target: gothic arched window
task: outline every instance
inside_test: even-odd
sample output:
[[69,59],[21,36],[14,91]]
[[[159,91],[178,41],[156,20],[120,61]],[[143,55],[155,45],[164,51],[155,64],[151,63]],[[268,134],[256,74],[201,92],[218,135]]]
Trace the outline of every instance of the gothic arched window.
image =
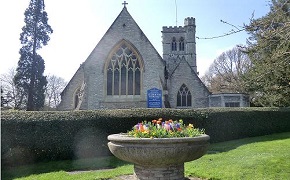
[[179,51],[184,51],[184,39],[182,36],[179,41]]
[[192,97],[190,92],[188,88],[185,84],[182,84],[182,85],[179,90],[177,94],[177,107],[188,107],[192,106]]
[[172,38],[171,47],[172,52],[173,51],[177,51],[177,45],[176,38],[174,37]]
[[141,76],[143,69],[141,58],[138,54],[134,47],[133,47],[128,43],[124,40],[112,50],[110,54],[108,62],[105,70],[107,74],[107,95],[118,95],[120,96],[133,95],[133,96],[141,94],[141,88],[142,76]]

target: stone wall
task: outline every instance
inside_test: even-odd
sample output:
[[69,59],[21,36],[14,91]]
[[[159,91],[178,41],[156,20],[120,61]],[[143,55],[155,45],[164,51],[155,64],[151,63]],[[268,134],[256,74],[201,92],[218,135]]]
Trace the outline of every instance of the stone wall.
[[147,106],[147,102],[145,101],[128,102],[104,102],[100,101],[99,104],[100,104],[100,108],[103,109],[121,109],[138,108],[146,108]]

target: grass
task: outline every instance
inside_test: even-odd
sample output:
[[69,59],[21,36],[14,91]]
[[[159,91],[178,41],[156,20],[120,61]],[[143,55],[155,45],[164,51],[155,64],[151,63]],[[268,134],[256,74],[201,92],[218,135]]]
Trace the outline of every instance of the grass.
[[290,175],[290,132],[286,133],[283,133],[251,138],[242,139],[238,140],[225,142],[221,143],[213,144],[208,154],[197,160],[185,164],[185,174],[188,176],[193,176],[211,179],[289,179]]
[[[288,179],[290,176],[290,132],[286,133],[283,133],[251,138],[249,138],[212,144],[207,154],[201,158],[191,162],[185,163],[185,176],[190,177],[201,177],[205,179]],[[25,180],[35,180],[62,179],[66,180],[83,179],[87,180],[98,179],[107,179],[126,174],[133,174],[133,165],[128,164],[113,157],[103,157],[105,158],[90,159],[84,160],[41,163],[2,170],[1,179],[6,180],[14,179]],[[95,170],[77,174],[70,174],[66,172],[75,170]],[[105,168],[114,168],[112,169],[103,169]]]

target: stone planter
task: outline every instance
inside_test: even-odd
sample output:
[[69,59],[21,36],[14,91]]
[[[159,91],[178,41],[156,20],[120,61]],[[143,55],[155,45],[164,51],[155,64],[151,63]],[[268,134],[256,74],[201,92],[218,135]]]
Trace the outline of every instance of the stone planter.
[[145,179],[150,180],[179,180],[184,179],[184,162],[192,161],[201,157],[205,154],[209,145],[209,141],[210,137],[207,135],[202,135],[195,137],[171,138],[156,138],[152,139],[148,138],[137,138],[129,137],[123,134],[113,134],[108,136],[109,143],[108,144],[110,151],[117,157],[122,160],[134,163],[134,175],[135,179],[141,180]]

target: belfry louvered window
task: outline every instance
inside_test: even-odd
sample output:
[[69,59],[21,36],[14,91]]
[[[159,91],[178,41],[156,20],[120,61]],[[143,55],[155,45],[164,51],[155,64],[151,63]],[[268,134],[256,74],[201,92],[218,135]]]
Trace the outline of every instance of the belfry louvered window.
[[107,95],[117,95],[121,96],[130,95],[140,95],[141,87],[142,76],[141,75],[142,71],[142,67],[140,62],[140,58],[137,54],[136,50],[127,43],[123,41],[114,49],[109,58],[109,61],[106,68],[107,74]]
[[182,36],[179,41],[179,51],[184,51],[184,39]]
[[173,51],[177,51],[177,45],[176,38],[174,37],[172,38],[171,47],[172,52]]
[[188,107],[192,106],[192,97],[190,92],[188,88],[185,84],[182,84],[182,85],[179,90],[177,94],[177,107]]

